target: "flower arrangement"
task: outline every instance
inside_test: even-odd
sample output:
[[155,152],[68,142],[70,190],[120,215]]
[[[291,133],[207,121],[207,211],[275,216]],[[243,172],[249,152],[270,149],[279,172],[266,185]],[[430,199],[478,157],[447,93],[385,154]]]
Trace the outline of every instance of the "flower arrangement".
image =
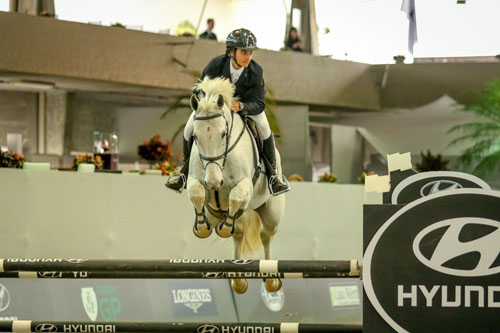
[[101,169],[103,168],[103,164],[102,160],[100,156],[94,156],[90,154],[81,154],[83,155],[79,155],[74,159],[73,168],[75,170],[77,170],[79,164],[83,163],[87,163],[94,164],[96,168],[97,169]]
[[323,183],[332,183],[336,182],[337,178],[336,176],[328,172],[318,177],[318,182]]
[[0,167],[15,168],[22,168],[24,161],[24,155],[22,154],[13,154],[10,152],[0,152]]
[[138,155],[145,159],[149,161],[155,161],[160,162],[168,160],[172,156],[171,149],[171,142],[169,139],[164,145],[161,141],[161,135],[157,134],[148,141],[144,141],[143,144],[138,146]]
[[168,161],[164,161],[161,163],[157,163],[155,164],[155,168],[162,171],[162,175],[169,175],[177,171],[177,168],[175,164]]
[[375,175],[375,172],[371,171],[370,172],[366,173],[368,172],[363,172],[360,177],[357,178],[359,179],[357,179],[359,183],[365,184],[365,180],[366,176]]

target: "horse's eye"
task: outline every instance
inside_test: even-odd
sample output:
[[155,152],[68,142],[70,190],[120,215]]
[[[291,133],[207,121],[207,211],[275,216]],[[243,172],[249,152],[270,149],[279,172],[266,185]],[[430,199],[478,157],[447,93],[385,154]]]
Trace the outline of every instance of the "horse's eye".
[[222,139],[225,138],[226,134],[226,132],[223,132],[222,135]]

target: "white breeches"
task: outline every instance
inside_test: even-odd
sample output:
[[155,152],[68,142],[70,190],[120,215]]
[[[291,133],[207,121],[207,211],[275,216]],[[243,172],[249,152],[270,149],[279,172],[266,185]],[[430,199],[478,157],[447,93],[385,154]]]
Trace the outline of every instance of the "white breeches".
[[[254,121],[260,133],[264,139],[268,139],[272,135],[271,131],[265,112],[262,112],[256,115],[249,115],[248,117]],[[194,116],[195,112],[193,111],[191,115],[186,124],[184,131],[184,139],[188,142],[193,133],[194,125]]]

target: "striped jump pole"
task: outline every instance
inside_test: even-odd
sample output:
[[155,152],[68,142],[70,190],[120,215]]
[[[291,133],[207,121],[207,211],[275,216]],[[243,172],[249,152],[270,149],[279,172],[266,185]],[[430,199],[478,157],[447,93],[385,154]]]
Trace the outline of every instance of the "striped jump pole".
[[120,332],[132,332],[141,333],[156,332],[168,332],[219,333],[302,333],[325,332],[362,332],[362,327],[357,325],[315,324],[291,323],[282,323],[278,324],[270,323],[182,323],[156,322],[152,323],[142,322],[96,322],[50,321],[0,321],[0,332],[28,333],[29,332]]
[[4,278],[19,279],[232,279],[236,278],[255,279],[280,278],[281,279],[297,279],[336,278],[340,278],[355,277],[352,275],[343,273],[319,272],[293,273],[280,273],[240,272],[134,272],[129,271],[97,272],[75,271],[71,272],[45,271],[34,272],[22,271],[20,272],[6,272],[0,273],[0,279]]
[[[99,260],[77,259],[0,259],[0,274],[4,274],[4,277],[16,277],[13,272],[18,272],[17,277],[79,278],[86,277],[77,272],[92,274],[92,278],[116,278],[120,275],[124,278],[238,278],[261,278],[265,277],[302,278],[328,278],[351,277],[359,276],[360,272],[357,260],[331,261],[324,260],[318,261],[274,260],[232,260],[210,259],[178,259],[156,260]],[[277,274],[274,276],[267,276],[267,274]]]

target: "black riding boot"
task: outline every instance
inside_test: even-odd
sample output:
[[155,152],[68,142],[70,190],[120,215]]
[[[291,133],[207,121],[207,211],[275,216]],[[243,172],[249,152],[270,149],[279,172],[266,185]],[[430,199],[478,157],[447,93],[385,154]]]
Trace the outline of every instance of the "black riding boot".
[[179,193],[186,187],[187,183],[187,178],[189,171],[189,164],[191,149],[193,144],[193,140],[192,138],[188,141],[183,138],[183,165],[179,173],[174,174],[170,175],[165,185],[166,187],[175,191]]
[[277,172],[276,151],[273,133],[269,138],[263,141],[263,152],[269,163],[269,165],[266,165],[266,174],[268,178],[268,184],[270,192],[273,196],[289,191],[290,187],[286,178],[282,175],[278,175]]

